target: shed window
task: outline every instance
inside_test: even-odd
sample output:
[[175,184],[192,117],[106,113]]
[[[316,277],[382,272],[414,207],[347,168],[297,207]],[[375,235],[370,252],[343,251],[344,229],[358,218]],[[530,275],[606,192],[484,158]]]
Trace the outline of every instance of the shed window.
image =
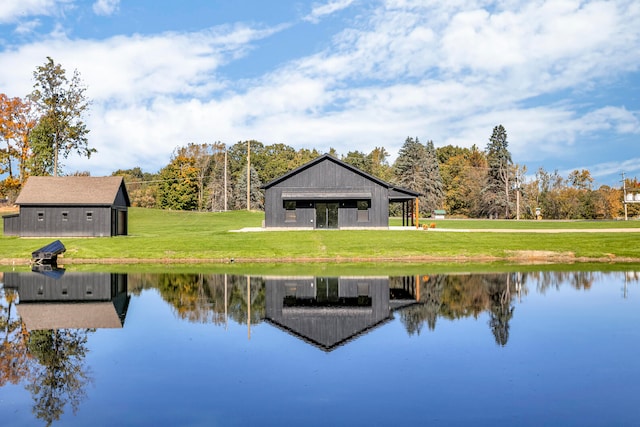
[[296,220],[296,201],[286,201],[284,202],[285,208],[285,222],[295,222]]
[[88,221],[92,221],[93,217],[93,212],[89,211],[90,212],[86,212],[86,220]]
[[365,200],[362,200],[357,202],[357,222],[369,222],[369,201]]
[[62,214],[62,220],[63,222],[67,222],[68,220],[68,213],[67,211],[63,211]]
[[44,221],[44,211],[38,211],[37,214],[37,220],[40,221]]

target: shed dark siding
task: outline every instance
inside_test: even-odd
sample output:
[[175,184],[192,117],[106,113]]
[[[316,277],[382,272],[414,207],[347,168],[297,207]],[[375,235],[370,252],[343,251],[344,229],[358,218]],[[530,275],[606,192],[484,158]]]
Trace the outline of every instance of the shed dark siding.
[[5,274],[5,287],[18,290],[21,303],[30,302],[76,302],[99,301],[109,301],[121,294],[127,292],[127,275],[110,273],[64,273],[59,279],[38,273],[18,273],[10,272]]
[[129,198],[122,177],[30,177],[16,202],[20,207],[20,215],[9,215],[4,217],[4,234],[28,237],[98,237],[124,235],[128,234],[128,214]]
[[19,214],[11,214],[3,216],[3,232],[5,236],[18,236],[20,229],[20,218]]
[[81,236],[94,237],[111,236],[111,207],[85,206],[76,207],[72,206],[23,206],[21,210],[21,230],[20,235],[24,237],[77,237]]

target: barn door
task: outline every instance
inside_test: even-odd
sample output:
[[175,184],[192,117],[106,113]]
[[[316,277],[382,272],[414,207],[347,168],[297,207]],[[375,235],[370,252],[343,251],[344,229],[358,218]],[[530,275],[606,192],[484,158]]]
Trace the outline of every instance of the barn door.
[[333,229],[338,228],[338,202],[330,202],[326,203],[322,202],[320,203],[316,203],[316,228],[323,229]]

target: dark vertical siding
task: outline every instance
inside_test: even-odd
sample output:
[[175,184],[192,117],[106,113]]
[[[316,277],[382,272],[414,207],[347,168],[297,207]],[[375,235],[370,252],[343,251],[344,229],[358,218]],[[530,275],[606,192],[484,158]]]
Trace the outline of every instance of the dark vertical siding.
[[102,206],[83,206],[79,207],[57,206],[26,206],[21,208],[20,219],[20,235],[26,237],[72,237],[77,236],[96,237],[111,236],[111,208]]
[[102,237],[128,234],[128,199],[125,192],[125,187],[121,185],[112,206],[76,205],[21,205],[19,215],[8,215],[4,217],[4,234],[8,236],[41,237]]
[[357,212],[356,199],[344,199],[332,200],[325,198],[320,199],[324,202],[330,201],[339,202],[339,215],[338,224],[339,228],[362,227],[388,227],[388,188],[333,161],[326,160],[313,165],[266,189],[265,194],[265,227],[315,227],[315,200],[311,199],[297,202],[300,206],[296,211],[296,222],[285,222],[286,213],[282,192],[299,192],[312,191],[316,194],[323,192],[327,193],[344,192],[366,192],[371,194],[368,222],[357,222]]
[[19,214],[13,214],[11,215],[7,215],[3,217],[3,232],[5,236],[18,236],[20,232],[20,218]]
[[302,299],[312,299],[316,297],[317,287],[317,278],[313,277],[303,278],[299,277],[285,278],[278,277],[265,279],[266,299],[265,316],[268,320],[310,343],[319,347],[326,351],[330,351],[368,331],[391,318],[391,311],[389,301],[389,277],[374,278],[364,277],[338,277],[338,297],[357,297],[362,295],[360,289],[366,289],[365,295],[371,299],[371,307],[342,307],[300,308],[292,310],[284,307],[284,301],[290,291],[295,291],[295,298]]
[[121,291],[122,286],[117,285],[118,279],[113,276],[119,276],[109,273],[66,273],[60,278],[54,278],[38,273],[5,273],[5,286],[18,289],[21,303],[27,302],[82,301],[109,301]]
[[116,198],[113,204],[114,206],[121,207],[127,207],[127,201],[124,194],[123,187],[121,186],[116,196]]

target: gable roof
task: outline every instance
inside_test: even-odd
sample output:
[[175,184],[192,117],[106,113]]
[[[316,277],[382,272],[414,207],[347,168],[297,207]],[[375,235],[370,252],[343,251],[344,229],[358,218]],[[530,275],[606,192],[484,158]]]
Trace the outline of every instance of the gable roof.
[[130,202],[122,176],[97,177],[81,176],[47,177],[31,176],[26,181],[15,203],[19,205],[112,205],[116,200],[118,192],[122,190],[126,205],[130,207]]
[[285,180],[324,161],[330,161],[368,179],[378,184],[391,190],[396,190],[401,194],[416,197],[421,196],[421,193],[408,189],[399,187],[367,173],[354,166],[340,160],[329,154],[324,154],[277,178],[262,186],[262,189],[267,189]]
[[365,318],[358,319],[357,316],[340,316],[341,309],[328,309],[336,313],[335,318],[324,316],[308,317],[302,316],[292,319],[284,319],[284,322],[269,318],[264,319],[267,323],[304,341],[326,352],[330,352],[338,348],[363,336],[382,325],[387,323],[394,318],[390,315],[380,320],[375,321]]

